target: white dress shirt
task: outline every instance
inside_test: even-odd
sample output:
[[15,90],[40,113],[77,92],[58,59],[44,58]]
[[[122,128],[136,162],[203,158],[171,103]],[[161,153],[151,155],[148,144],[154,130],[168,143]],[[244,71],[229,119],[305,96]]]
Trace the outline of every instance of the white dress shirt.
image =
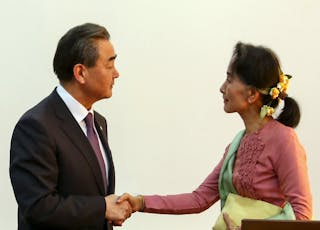
[[[81,128],[86,136],[87,136],[87,132],[86,125],[84,120],[88,113],[92,113],[94,120],[94,114],[93,109],[92,107],[89,111],[79,102],[60,85],[58,85],[56,89],[56,90],[58,94],[62,99]],[[99,142],[99,146],[102,154],[106,169],[106,178],[108,178],[108,167],[109,169],[108,162],[106,156],[105,149],[104,149],[99,136],[97,132],[95,125],[94,127],[94,131],[96,132]]]

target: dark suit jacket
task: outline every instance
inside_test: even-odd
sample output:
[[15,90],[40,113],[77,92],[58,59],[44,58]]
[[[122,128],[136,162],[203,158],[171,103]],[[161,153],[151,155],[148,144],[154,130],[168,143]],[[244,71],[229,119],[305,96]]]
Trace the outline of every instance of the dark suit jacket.
[[88,140],[78,124],[55,89],[50,95],[24,114],[18,122],[14,130],[11,142],[10,159],[10,177],[18,205],[18,228],[22,230],[41,229],[77,229],[111,230],[112,226],[105,220],[105,206],[104,195],[113,194],[115,187],[115,176],[113,162],[107,138],[107,129],[106,120],[99,114],[95,112],[95,124],[106,153],[109,164],[108,192],[104,191],[103,181],[98,161]]

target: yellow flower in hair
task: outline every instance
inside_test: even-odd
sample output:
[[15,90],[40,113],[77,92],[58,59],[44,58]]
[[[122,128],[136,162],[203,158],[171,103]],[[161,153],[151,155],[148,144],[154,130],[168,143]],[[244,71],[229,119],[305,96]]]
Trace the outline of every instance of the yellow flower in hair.
[[277,88],[282,92],[284,91],[285,92],[288,88],[289,83],[288,85],[289,82],[285,83],[287,84],[280,82],[277,84]]
[[279,78],[279,82],[286,84],[288,84],[289,80],[289,79],[286,75],[282,74],[281,74]]
[[267,114],[265,115],[270,116],[274,113],[274,108],[270,107],[268,107],[267,110]]
[[289,77],[287,75],[281,74],[279,78],[279,84],[278,82],[277,87],[280,91],[281,92],[286,92],[287,88],[288,90],[289,81]]
[[271,116],[274,112],[274,108],[271,107],[267,105],[263,105],[261,108],[260,114],[260,118],[264,118],[266,116]]
[[[268,91],[273,101],[274,100],[278,98],[278,100],[282,99],[282,100],[287,96],[286,92],[287,88],[288,90],[289,80],[292,76],[281,73],[279,76],[279,81],[275,87],[264,89],[260,89],[259,92],[265,95],[268,95]],[[274,108],[270,106],[272,101],[270,101],[267,105],[263,105],[261,108],[260,113],[260,118],[264,118],[266,116],[272,116],[272,115],[274,112]]]
[[271,88],[269,95],[270,94],[272,98],[272,99],[276,99],[280,93],[279,89],[277,88],[279,87],[275,87]]

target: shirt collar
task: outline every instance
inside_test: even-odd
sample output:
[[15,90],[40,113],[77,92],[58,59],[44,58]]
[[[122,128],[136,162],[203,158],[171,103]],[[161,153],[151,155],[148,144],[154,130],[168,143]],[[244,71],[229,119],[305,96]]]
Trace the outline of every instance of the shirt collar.
[[83,105],[79,102],[70,94],[64,89],[62,85],[58,85],[56,89],[56,90],[58,94],[62,99],[70,111],[77,122],[79,123],[84,120],[84,119],[87,115],[90,111],[93,115],[93,108],[92,108],[88,111]]

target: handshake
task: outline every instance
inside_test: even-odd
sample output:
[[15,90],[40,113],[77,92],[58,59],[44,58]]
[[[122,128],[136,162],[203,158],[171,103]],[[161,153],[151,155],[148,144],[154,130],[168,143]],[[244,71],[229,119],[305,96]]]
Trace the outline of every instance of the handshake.
[[115,226],[121,226],[125,220],[131,216],[131,214],[137,211],[143,211],[144,207],[145,207],[144,200],[143,196],[139,195],[137,196],[133,196],[127,193],[122,194],[124,195],[118,196],[114,194],[105,197],[106,208],[105,217],[108,221],[110,223],[114,225]]

